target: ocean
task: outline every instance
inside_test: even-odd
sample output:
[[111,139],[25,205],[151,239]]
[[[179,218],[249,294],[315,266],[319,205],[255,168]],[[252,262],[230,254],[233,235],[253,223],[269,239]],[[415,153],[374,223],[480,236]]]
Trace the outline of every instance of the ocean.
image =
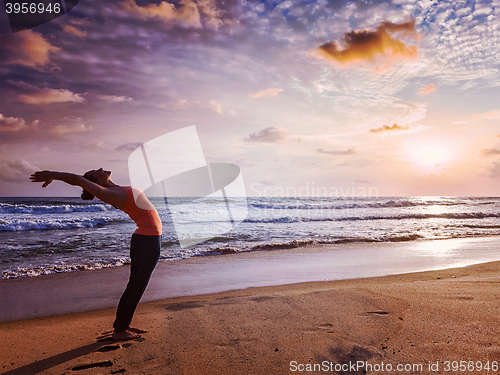
[[[198,256],[215,256],[222,254],[255,251],[285,250],[307,245],[362,242],[396,242],[496,236],[500,235],[500,197],[376,197],[365,198],[295,197],[248,197],[247,201],[248,217],[231,231],[187,247],[181,247],[168,209],[160,203],[163,198],[150,198],[157,208],[163,223],[162,249],[160,261],[169,261]],[[129,240],[136,227],[134,222],[123,212],[99,201],[83,201],[79,198],[2,197],[0,201],[0,230],[1,236],[0,259],[3,278],[7,279],[56,273],[120,266],[129,262]],[[210,228],[218,226],[213,215],[213,208],[208,199],[203,198],[184,205],[180,215],[193,218],[210,232]],[[176,198],[178,202],[182,203],[183,198]]]

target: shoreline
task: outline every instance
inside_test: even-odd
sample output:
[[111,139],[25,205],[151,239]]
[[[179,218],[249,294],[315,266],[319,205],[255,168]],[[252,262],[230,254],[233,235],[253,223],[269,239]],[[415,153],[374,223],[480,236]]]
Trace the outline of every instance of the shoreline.
[[[309,282],[276,286],[265,286],[202,295],[178,297],[139,304],[133,323],[149,330],[141,339],[118,343],[106,339],[114,317],[114,308],[64,315],[1,323],[3,353],[0,367],[5,375],[46,373],[55,374],[81,373],[90,374],[113,373],[182,374],[220,374],[241,373],[250,374],[317,373],[321,371],[293,371],[293,366],[319,365],[326,362],[334,366],[358,361],[371,366],[407,364],[438,367],[438,371],[418,370],[404,372],[410,374],[432,373],[439,374],[459,373],[445,370],[446,361],[471,361],[491,364],[500,360],[500,339],[498,287],[500,283],[500,261],[456,268],[359,279]],[[349,373],[362,375],[364,368]]]
[[[221,255],[210,257],[195,257],[177,261],[159,263],[140,303],[178,297],[209,294],[233,290],[319,281],[346,280],[447,269],[500,260],[500,237],[472,238],[435,240],[389,243],[314,245],[284,250],[263,251]],[[103,309],[116,306],[128,280],[129,266],[46,275],[27,278],[0,280],[0,293],[3,302],[0,306],[0,322],[28,319]]]

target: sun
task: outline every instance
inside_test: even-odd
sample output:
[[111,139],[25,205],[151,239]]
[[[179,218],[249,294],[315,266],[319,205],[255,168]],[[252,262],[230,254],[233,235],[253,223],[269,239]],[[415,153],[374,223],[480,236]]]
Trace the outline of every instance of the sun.
[[443,167],[445,164],[453,159],[452,149],[449,146],[441,144],[427,144],[417,146],[409,150],[410,160],[418,166],[426,168],[434,168]]

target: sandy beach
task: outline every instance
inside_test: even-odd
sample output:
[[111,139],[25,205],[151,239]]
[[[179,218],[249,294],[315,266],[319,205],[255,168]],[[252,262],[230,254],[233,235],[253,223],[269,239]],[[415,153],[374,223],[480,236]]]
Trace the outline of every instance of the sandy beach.
[[[329,281],[304,282],[278,286],[262,286],[202,295],[177,297],[139,304],[133,324],[148,329],[141,339],[116,343],[109,340],[110,328],[116,309],[111,308],[54,316],[5,322],[0,325],[2,350],[1,368],[3,374],[108,374],[119,373],[142,374],[267,374],[310,373],[383,374],[387,373],[432,374],[462,373],[457,366],[468,366],[468,373],[496,374],[495,366],[500,362],[500,271],[500,261],[469,266],[378,277]],[[2,281],[2,296],[8,296],[10,282],[27,285],[41,284],[39,280],[53,278],[60,283],[85,273],[93,278],[99,271],[89,271],[39,277],[28,279]],[[119,267],[117,272],[127,271],[127,267]]]

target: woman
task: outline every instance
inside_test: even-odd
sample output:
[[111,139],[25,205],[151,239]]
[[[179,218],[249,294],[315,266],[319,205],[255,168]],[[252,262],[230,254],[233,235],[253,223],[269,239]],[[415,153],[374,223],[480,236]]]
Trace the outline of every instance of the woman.
[[91,200],[95,196],[104,202],[110,204],[126,213],[134,220],[138,227],[132,236],[130,252],[131,259],[130,274],[130,279],[118,305],[115,321],[113,325],[114,331],[111,338],[115,340],[127,340],[140,337],[138,333],[144,333],[146,330],[130,327],[133,314],[146,288],[152,273],[159,259],[161,244],[162,225],[157,212],[146,196],[138,189],[130,187],[122,187],[116,184],[110,179],[111,171],[93,170],[87,172],[82,176],[70,173],[50,171],[35,172],[30,178],[34,182],[43,182],[42,187],[46,187],[54,180],[59,180],[71,185],[78,185],[84,189],[80,197],[85,200]]

